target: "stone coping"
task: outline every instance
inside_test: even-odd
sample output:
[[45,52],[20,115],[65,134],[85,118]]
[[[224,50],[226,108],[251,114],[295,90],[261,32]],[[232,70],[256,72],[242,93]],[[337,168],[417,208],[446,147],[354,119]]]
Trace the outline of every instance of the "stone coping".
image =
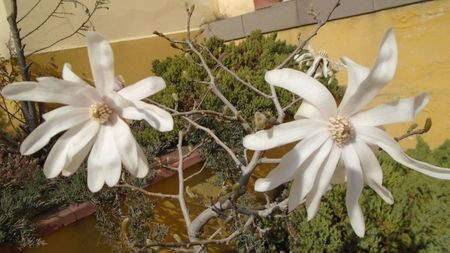
[[[221,20],[214,21],[204,25],[205,33],[206,37],[216,36],[227,41],[247,37],[253,30],[260,30],[264,33],[272,32],[317,23],[309,13],[313,5],[315,11],[319,13],[318,17],[320,21],[328,13],[335,4],[335,0],[291,0],[274,4],[269,7],[259,9],[254,12]],[[341,0],[341,5],[335,10],[330,19],[333,20],[380,11],[382,10],[425,1],[426,0]]]

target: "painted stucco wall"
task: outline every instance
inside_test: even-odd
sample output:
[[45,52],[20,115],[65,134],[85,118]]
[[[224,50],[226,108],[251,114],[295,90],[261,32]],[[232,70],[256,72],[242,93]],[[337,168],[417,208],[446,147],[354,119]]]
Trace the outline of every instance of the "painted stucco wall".
[[[186,1],[176,0],[110,0],[109,10],[99,10],[92,19],[95,29],[103,34],[112,41],[128,40],[152,36],[153,31],[168,32],[185,31],[186,23],[185,2],[195,5],[195,11],[192,20],[192,28],[198,28],[203,22],[214,20],[220,17],[217,0],[190,0]],[[73,32],[84,20],[85,16],[81,7],[75,8],[73,4],[65,3],[59,10],[72,13],[76,15],[67,15],[63,18],[53,17],[36,32],[27,37],[24,41],[27,45],[26,52],[31,52]],[[55,8],[60,0],[44,0],[18,25],[22,28],[21,34],[25,35],[43,21]],[[78,34],[46,50],[51,51],[84,46],[84,38]],[[18,17],[20,18],[33,7],[37,0],[18,0]],[[4,41],[10,35],[8,30],[0,21],[0,53],[5,54]],[[6,12],[10,10],[10,0],[0,0],[0,20],[6,19]],[[92,9],[95,2],[94,0],[80,0]]]
[[[315,49],[325,49],[329,54],[331,59],[338,60],[342,56],[346,56],[370,68],[374,63],[380,41],[386,29],[391,27],[395,29],[399,51],[399,55],[397,71],[392,83],[383,89],[372,105],[417,95],[422,92],[427,92],[430,96],[430,102],[415,122],[422,126],[428,116],[432,118],[433,125],[429,133],[423,135],[424,139],[434,147],[440,145],[445,139],[450,138],[450,0],[438,0],[411,5],[360,16],[329,22],[311,42]],[[295,44],[299,33],[308,34],[315,27],[309,26],[280,32],[279,38]],[[411,123],[405,123],[391,126],[387,126],[387,130],[395,136],[402,135]],[[415,145],[415,137],[401,142],[402,147],[411,147]],[[346,73],[344,69],[338,77],[341,84],[346,84]]]
[[220,13],[222,17],[232,17],[240,15],[247,13],[252,12],[255,10],[254,1],[252,0],[217,0],[218,2],[219,13]]
[[[438,146],[445,139],[450,137],[450,0],[437,0],[428,2],[396,8],[375,13],[329,22],[312,41],[313,47],[318,50],[323,49],[327,50],[331,58],[337,60],[344,55],[368,67],[372,66],[382,35],[388,27],[395,27],[399,49],[399,65],[393,82],[382,91],[373,104],[390,101],[400,98],[413,96],[423,92],[429,92],[431,100],[429,104],[417,121],[421,126],[427,117],[431,117],[433,121],[433,126],[430,132],[422,136],[434,147]],[[116,73],[123,75],[127,83],[133,83],[151,74],[150,70],[152,60],[165,57],[177,53],[162,38],[146,37],[112,43],[115,54],[116,64]],[[89,79],[91,75],[85,48],[75,48],[39,55],[34,58],[37,62],[43,64],[47,63],[50,56],[55,55],[56,64],[60,66],[65,62],[72,63],[74,70]],[[279,32],[279,38],[292,43],[296,42],[298,33],[307,34],[312,30],[311,26]],[[395,136],[402,134],[410,124],[406,123],[387,127],[388,131]],[[412,147],[415,143],[415,138],[400,142],[403,147]],[[110,31],[105,35],[110,41],[118,37],[110,26]],[[344,69],[338,77],[341,84],[346,84],[346,74]],[[180,30],[184,28],[184,18],[178,18]],[[182,32],[175,35],[180,38],[184,36]],[[117,29],[117,34],[123,32]]]

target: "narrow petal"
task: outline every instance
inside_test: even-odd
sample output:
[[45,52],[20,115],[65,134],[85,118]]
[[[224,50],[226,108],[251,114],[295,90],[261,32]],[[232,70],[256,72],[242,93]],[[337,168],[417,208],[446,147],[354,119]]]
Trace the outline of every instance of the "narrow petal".
[[92,87],[80,85],[75,83],[54,78],[40,78],[45,81],[39,83],[33,82],[18,82],[10,84],[3,88],[2,95],[6,98],[14,100],[54,103],[66,104],[74,106],[88,106],[93,103],[94,99],[99,98],[95,91]]
[[273,70],[266,72],[265,79],[269,84],[283,88],[288,90],[303,98],[303,99],[311,104],[321,112],[323,118],[327,119],[332,116],[336,115],[337,109],[335,101],[333,97],[326,87],[313,78],[299,71],[291,69],[282,69],[278,70]]
[[341,60],[347,68],[347,73],[348,77],[347,86],[345,91],[344,96],[340,104],[340,108],[341,107],[348,102],[348,101],[353,95],[361,84],[368,76],[370,72],[371,71],[367,68],[354,62],[350,59],[346,57],[342,57]]
[[320,170],[316,178],[314,186],[306,199],[307,219],[310,220],[314,217],[317,212],[319,208],[321,198],[325,193],[330,184],[334,171],[335,170],[341,154],[341,151],[339,147],[334,144],[324,164]]
[[128,170],[132,173],[137,173],[138,169],[138,153],[135,139],[130,130],[129,126],[120,118],[116,118],[114,123],[112,127],[114,134],[114,140],[117,150],[120,155],[122,162],[127,170]]
[[100,190],[105,182],[111,186],[117,183],[120,178],[120,174],[121,166],[120,157],[116,149],[114,141],[114,136],[111,128],[107,126],[103,126],[98,133],[97,138],[89,156],[88,161],[88,187],[92,192],[96,192]]
[[127,99],[132,101],[136,100],[140,100],[155,94],[160,91],[166,87],[166,85],[164,81],[161,77],[152,76],[144,79],[132,85],[126,87],[120,90],[118,93]]
[[[171,114],[155,105],[149,104],[139,101],[133,101],[136,106],[137,110],[124,110],[122,115],[124,118],[136,120],[146,120],[151,126],[159,131],[164,132],[173,130],[174,123]],[[134,113],[138,111],[138,114]]]
[[329,61],[325,58],[323,58],[323,74],[325,78],[328,78],[329,66]]
[[326,159],[332,149],[333,143],[332,139],[328,139],[318,150],[314,155],[309,157],[300,167],[294,176],[294,182],[291,188],[289,199],[288,203],[289,211],[291,211],[304,201],[306,195],[310,192],[313,187],[318,172],[320,168]]
[[443,168],[425,163],[414,159],[406,155],[401,149],[398,143],[394,140],[386,133],[378,128],[365,126],[359,126],[355,127],[356,135],[364,141],[378,146],[390,155],[394,160],[403,165],[417,171],[429,176],[437,178],[442,179],[450,180],[450,168]]
[[352,123],[356,125],[375,126],[379,126],[389,124],[412,121],[416,118],[417,114],[425,107],[429,100],[427,93],[423,93],[415,97],[405,99],[401,99],[387,104],[382,104],[371,109],[363,112],[358,113],[351,117]]
[[127,99],[123,97],[117,93],[113,92],[108,95],[108,98],[112,100],[116,107],[114,111],[117,111],[121,117],[128,119],[135,120],[146,120],[151,126],[160,131],[171,131],[173,128],[173,119],[171,115],[166,111],[154,105],[148,104],[141,101],[132,101]]
[[88,108],[73,108],[75,107],[67,108],[66,106],[65,110],[61,110],[58,115],[54,114],[50,119],[39,126],[25,139],[21,145],[20,150],[23,155],[29,155],[34,153],[43,147],[49,142],[52,137],[61,132],[77,125],[81,124],[89,119]]
[[90,85],[87,83],[73,72],[72,70],[72,66],[68,63],[65,63],[63,67],[62,76],[62,77],[64,80],[85,85]]
[[98,159],[102,159],[104,164],[103,165],[106,172],[105,177],[105,181],[107,185],[111,187],[117,184],[120,179],[121,173],[121,156],[118,151],[115,140],[120,137],[115,135],[114,128],[113,126],[104,126],[104,135],[100,141],[103,142],[104,146],[101,156],[104,157],[111,156],[107,158],[102,158],[98,157]]
[[283,145],[289,143],[297,141],[309,136],[313,135],[319,132],[327,131],[326,124],[322,121],[316,120],[304,119],[302,120],[297,120],[277,125],[268,130],[263,130],[259,131],[254,134],[248,135],[243,139],[243,144],[245,148],[253,150],[266,150]]
[[88,52],[92,73],[97,90],[102,94],[106,95],[111,91],[113,91],[114,81],[115,83],[114,65],[114,61],[112,49],[110,45],[106,39],[100,34],[96,32],[88,32],[87,35]]
[[[88,121],[85,123],[74,127],[70,129],[60,137],[51,150],[44,165],[44,174],[49,178],[55,177],[62,171],[64,176],[69,176],[64,172],[69,166],[73,174],[77,170],[91,148],[99,127],[97,123],[92,121]],[[73,162],[74,157],[82,161]],[[80,153],[87,153],[83,156],[78,154]],[[86,146],[90,147],[86,150],[84,150]]]
[[313,77],[314,73],[315,73],[318,66],[320,62],[321,58],[319,57],[315,57],[313,62],[311,66],[309,68],[306,73],[306,75]]
[[139,144],[136,141],[136,146],[138,154],[138,166],[137,171],[130,171],[130,173],[139,178],[143,178],[147,175],[149,170],[148,165],[147,157],[146,156]]
[[359,237],[363,237],[365,232],[365,226],[364,217],[358,201],[363,189],[364,184],[363,179],[360,162],[352,144],[344,146],[342,150],[342,158],[346,167],[348,183],[347,181],[346,204],[347,210],[352,228]]
[[305,139],[297,144],[294,148],[283,156],[280,162],[277,167],[270,171],[270,173],[264,178],[258,179],[255,183],[255,191],[262,192],[268,191],[273,189],[284,183],[285,183],[291,180],[299,168],[306,159],[313,154],[315,154],[319,148],[330,136],[326,133],[322,132]]
[[67,157],[67,149],[68,151],[67,145],[73,137],[78,132],[83,128],[84,124],[79,125],[74,127],[70,129],[61,136],[56,142],[49,153],[45,162],[43,170],[44,174],[47,178],[53,178],[60,174],[63,168],[65,167],[68,160]]
[[314,106],[309,103],[305,101],[302,103],[294,116],[294,119],[299,120],[297,119],[307,118],[321,119],[321,115],[320,113]]
[[358,139],[353,145],[356,152],[361,162],[362,169],[366,183],[388,204],[392,205],[394,201],[392,195],[389,190],[382,186],[383,177],[383,173],[379,163],[376,157],[368,145]]
[[90,142],[89,142],[77,153],[73,156],[71,160],[67,162],[66,166],[63,169],[61,174],[66,177],[70,176],[76,172],[89,153],[95,141],[95,138],[92,138]]
[[387,83],[391,81],[395,73],[397,62],[397,46],[393,29],[389,29],[385,34],[379,50],[377,59],[375,64],[368,76],[358,87],[354,94],[350,97],[346,103],[341,103],[339,107],[339,114],[345,116],[350,116],[364,108],[380,91]]

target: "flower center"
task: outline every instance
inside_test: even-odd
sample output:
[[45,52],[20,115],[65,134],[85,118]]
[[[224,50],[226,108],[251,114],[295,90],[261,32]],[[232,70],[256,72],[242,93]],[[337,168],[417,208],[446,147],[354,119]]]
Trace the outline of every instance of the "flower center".
[[92,119],[102,124],[106,123],[109,119],[110,115],[111,115],[112,111],[105,102],[98,102],[93,104],[90,107],[90,111],[89,111],[91,119]]
[[329,120],[328,127],[332,138],[338,146],[341,146],[347,142],[353,135],[353,128],[351,124],[347,118],[337,115],[339,116],[329,118]]

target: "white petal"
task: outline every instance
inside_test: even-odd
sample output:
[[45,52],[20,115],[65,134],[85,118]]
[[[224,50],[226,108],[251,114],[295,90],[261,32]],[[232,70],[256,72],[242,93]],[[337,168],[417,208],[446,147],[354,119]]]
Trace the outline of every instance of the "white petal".
[[81,124],[70,129],[61,136],[56,142],[49,153],[45,162],[43,170],[44,174],[47,178],[53,178],[57,176],[62,170],[65,167],[68,160],[67,157],[67,145],[72,139],[82,128],[85,124]]
[[155,105],[149,104],[139,101],[133,101],[136,106],[137,110],[131,109],[133,110],[128,110],[129,108],[124,110],[122,115],[124,118],[136,120],[140,120],[145,119],[151,126],[159,131],[164,132],[173,130],[174,123],[171,114]]
[[72,67],[69,63],[65,63],[63,67],[62,76],[62,77],[64,80],[85,85],[90,85],[87,83],[82,79],[74,73],[73,74]]
[[328,78],[329,66],[328,68],[329,62],[326,58],[323,58],[323,74],[325,78]]
[[321,112],[323,118],[327,119],[332,116],[336,115],[337,110],[335,101],[333,97],[326,87],[313,78],[299,71],[291,69],[282,69],[278,70],[273,70],[266,72],[265,79],[269,84],[283,88],[288,90],[303,98],[303,99],[311,104]]
[[103,137],[100,141],[104,143],[103,153],[100,155],[103,157],[104,169],[106,172],[105,177],[105,181],[107,185],[111,187],[117,184],[120,179],[121,173],[121,157],[117,149],[115,141],[119,136],[116,136],[112,126],[105,126],[104,131],[105,135]]
[[5,98],[23,101],[30,101],[54,103],[66,104],[76,106],[88,106],[93,103],[95,98],[99,98],[95,91],[92,87],[82,85],[75,83],[54,78],[40,78],[45,81],[39,83],[33,82],[18,82],[10,84],[3,88],[2,94]]
[[148,104],[138,100],[134,101],[129,100],[123,97],[119,94],[114,92],[108,93],[108,98],[112,100],[114,105],[117,106],[113,109],[118,112],[120,116],[127,119],[136,120],[146,120],[151,126],[160,131],[171,131],[173,128],[173,119],[171,115],[166,111],[154,105]]
[[138,170],[138,155],[137,151],[136,142],[132,134],[128,125],[120,118],[116,118],[114,123],[112,127],[114,134],[114,140],[117,150],[120,155],[122,162],[127,170],[128,170],[134,175],[136,175]]
[[327,189],[330,184],[333,174],[339,160],[341,152],[340,148],[335,145],[333,145],[329,155],[316,178],[315,184],[313,188],[306,199],[307,219],[310,220],[314,217],[317,212],[319,208],[321,198],[326,193]]
[[111,186],[116,184],[120,178],[121,163],[120,158],[115,146],[114,140],[114,136],[111,128],[107,126],[102,126],[97,136],[97,138],[89,156],[88,161],[88,187],[92,192],[96,192],[100,190],[105,182]]
[[381,148],[391,156],[394,160],[403,165],[417,171],[429,176],[437,178],[449,180],[450,178],[450,168],[443,168],[422,162],[414,159],[410,157],[403,153],[398,143],[394,140],[386,133],[378,128],[365,126],[359,126],[355,128],[357,136],[366,142],[379,146]]
[[379,50],[377,59],[375,64],[368,76],[357,89],[354,94],[350,97],[346,103],[341,103],[339,107],[339,114],[345,116],[350,116],[364,108],[380,91],[387,83],[391,81],[395,73],[397,62],[397,46],[393,29],[389,29],[385,34]]
[[379,126],[387,124],[412,121],[416,118],[417,114],[425,107],[429,100],[426,93],[423,93],[415,97],[405,99],[401,99],[387,104],[382,104],[371,109],[363,112],[358,113],[350,118],[352,123],[356,125],[375,126]]
[[346,167],[347,177],[348,181],[347,183],[346,200],[346,204],[347,210],[352,228],[359,237],[363,237],[365,232],[365,226],[364,217],[358,201],[363,189],[364,184],[363,179],[360,162],[352,144],[348,144],[342,148],[342,158]]
[[114,66],[114,62],[113,53],[110,45],[102,35],[96,32],[88,32],[87,35],[88,52],[92,73],[97,90],[102,94],[106,95],[108,92],[113,91],[114,82],[115,82]]
[[138,154],[138,165],[137,172],[131,171],[130,172],[134,175],[139,178],[143,178],[147,175],[149,170],[148,165],[147,157],[146,156],[139,144],[136,141],[136,145]]
[[310,192],[313,187],[317,174],[320,168],[326,159],[330,152],[333,145],[333,141],[329,138],[312,157],[311,155],[300,167],[299,170],[295,173],[294,178],[294,182],[291,189],[288,202],[289,211],[291,211],[304,201],[306,195]]
[[283,156],[280,162],[277,167],[270,171],[270,173],[264,178],[258,179],[255,183],[255,191],[262,192],[268,191],[273,189],[284,183],[291,181],[293,177],[298,169],[306,159],[317,151],[320,146],[329,138],[329,135],[325,133],[320,133],[305,139],[299,143],[290,151]]
[[268,130],[262,130],[250,135],[245,136],[243,140],[243,144],[245,148],[253,150],[266,150],[283,145],[289,143],[297,141],[320,132],[328,131],[326,125],[323,121],[306,119],[302,119],[280,124],[275,126]]
[[306,73],[306,75],[313,77],[315,72],[316,72],[316,70],[321,59],[320,57],[315,57],[313,62],[311,66],[309,68]]
[[72,175],[72,174],[76,172],[89,153],[95,141],[95,138],[92,138],[90,142],[89,142],[77,153],[73,156],[71,160],[67,162],[66,166],[64,167],[62,171],[62,175],[67,177]]
[[358,140],[353,144],[354,148],[357,153],[360,160],[365,180],[368,185],[388,204],[393,204],[394,200],[392,195],[389,190],[382,186],[383,177],[383,173],[379,163],[376,157],[373,153],[371,149],[363,141]]
[[[69,167],[73,174],[78,168],[86,156],[92,146],[95,135],[96,136],[99,126],[99,124],[93,121],[88,121],[87,123],[81,124],[70,129],[60,137],[51,150],[44,165],[44,174],[49,178],[56,177],[62,170],[64,177],[69,175],[65,172]],[[73,162],[74,157],[76,157],[78,161]],[[87,153],[84,155],[78,153],[80,153]],[[87,146],[88,150],[84,150]]]
[[346,57],[342,57],[341,60],[347,68],[348,79],[347,86],[345,91],[344,96],[340,104],[340,108],[341,107],[348,102],[348,101],[353,95],[361,84],[368,76],[370,72],[371,71],[367,68],[354,62],[350,59]]
[[319,119],[321,118],[321,114],[320,113],[314,106],[309,103],[305,101],[302,103],[294,116],[294,119],[299,120],[297,119],[308,118],[312,118]]
[[118,93],[127,99],[132,100],[140,100],[155,94],[160,91],[166,87],[166,85],[164,81],[161,77],[152,76],[144,79],[132,85],[126,87],[120,90]]
[[58,110],[59,114],[55,114],[48,120],[43,123],[39,126],[25,139],[21,145],[20,150],[23,155],[28,155],[32,154],[37,151],[43,147],[49,142],[52,137],[61,132],[89,120],[88,108],[77,108],[68,106],[63,109],[59,111]]

